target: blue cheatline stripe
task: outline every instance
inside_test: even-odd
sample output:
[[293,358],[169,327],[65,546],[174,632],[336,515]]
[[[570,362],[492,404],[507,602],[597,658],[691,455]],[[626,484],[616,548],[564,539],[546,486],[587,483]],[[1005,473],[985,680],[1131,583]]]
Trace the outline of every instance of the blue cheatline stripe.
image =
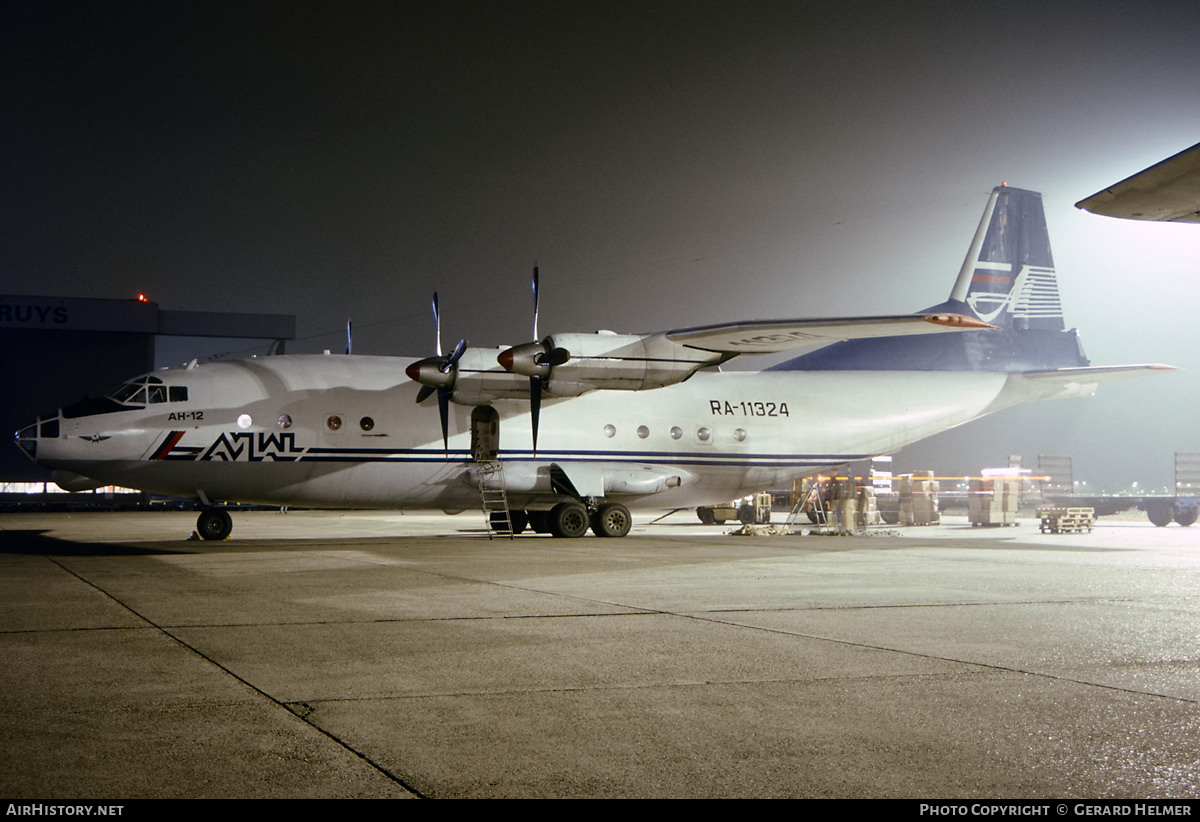
[[[501,452],[500,459],[507,462],[546,463],[558,461],[575,462],[618,462],[636,464],[649,462],[670,465],[770,467],[815,467],[840,464],[870,458],[874,454],[746,454],[727,452],[702,453],[698,452],[636,452],[612,450],[607,451],[555,452],[539,451],[536,456],[530,451]],[[395,449],[311,448],[300,454],[259,453],[244,459],[208,459],[203,461],[262,461],[364,463],[411,463],[456,461],[473,462],[467,450],[451,450],[449,456],[441,449]],[[177,448],[161,459],[176,461],[198,461],[202,448]]]

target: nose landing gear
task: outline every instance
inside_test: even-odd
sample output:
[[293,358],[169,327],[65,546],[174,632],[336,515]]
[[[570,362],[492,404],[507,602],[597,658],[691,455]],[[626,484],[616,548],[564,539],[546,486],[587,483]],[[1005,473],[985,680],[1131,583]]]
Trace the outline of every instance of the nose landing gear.
[[203,540],[222,540],[228,538],[232,530],[232,519],[226,510],[214,508],[208,508],[201,512],[198,518],[196,532]]

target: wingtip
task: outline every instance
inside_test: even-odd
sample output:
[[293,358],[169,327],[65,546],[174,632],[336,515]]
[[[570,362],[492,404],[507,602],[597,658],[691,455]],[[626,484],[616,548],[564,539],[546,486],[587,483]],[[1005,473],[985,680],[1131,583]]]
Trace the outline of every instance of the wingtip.
[[924,320],[932,324],[954,328],[991,330],[1001,330],[999,327],[979,319],[956,313],[944,313],[940,314],[925,315]]

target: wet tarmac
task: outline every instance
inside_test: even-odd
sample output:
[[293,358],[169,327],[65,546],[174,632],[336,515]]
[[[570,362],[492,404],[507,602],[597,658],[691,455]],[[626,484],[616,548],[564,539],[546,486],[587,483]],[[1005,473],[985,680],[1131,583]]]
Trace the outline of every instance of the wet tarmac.
[[194,513],[133,512],[0,515],[0,796],[15,798],[132,799],[142,797],[628,797],[1195,798],[1200,791],[1200,526],[1155,528],[1143,519],[1101,520],[1092,534],[1042,535],[1030,519],[1013,528],[978,529],[950,517],[943,525],[857,537],[739,537],[680,514],[652,526],[642,517],[627,539],[486,538],[480,517],[386,513],[236,513],[233,540],[189,542]]

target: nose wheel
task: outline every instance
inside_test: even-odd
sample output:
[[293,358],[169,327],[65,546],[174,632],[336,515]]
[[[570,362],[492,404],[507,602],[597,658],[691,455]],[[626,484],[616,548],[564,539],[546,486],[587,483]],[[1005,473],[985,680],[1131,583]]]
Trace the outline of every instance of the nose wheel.
[[203,540],[222,540],[228,538],[232,530],[232,520],[228,512],[222,509],[209,508],[203,511],[199,516],[197,522],[197,533]]

